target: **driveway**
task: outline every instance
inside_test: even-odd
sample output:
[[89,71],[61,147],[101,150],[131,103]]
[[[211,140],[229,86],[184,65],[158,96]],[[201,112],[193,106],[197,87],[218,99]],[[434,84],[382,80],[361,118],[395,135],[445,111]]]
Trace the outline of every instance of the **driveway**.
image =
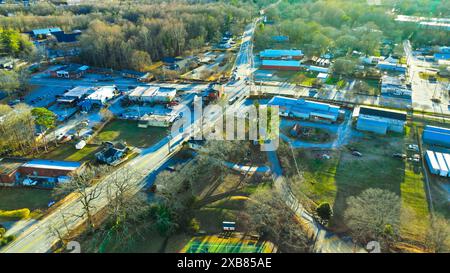
[[318,148],[325,149],[338,148],[342,146],[350,143],[352,139],[362,137],[364,133],[357,131],[352,127],[352,123],[351,112],[346,110],[345,115],[344,121],[340,124],[328,124],[311,122],[307,121],[291,120],[281,119],[280,127],[284,128],[285,127],[291,128],[294,124],[298,123],[303,126],[325,129],[332,133],[337,136],[331,141],[326,143],[313,143],[300,140],[295,140],[291,138],[280,132],[280,136],[283,140],[287,142],[294,148]]

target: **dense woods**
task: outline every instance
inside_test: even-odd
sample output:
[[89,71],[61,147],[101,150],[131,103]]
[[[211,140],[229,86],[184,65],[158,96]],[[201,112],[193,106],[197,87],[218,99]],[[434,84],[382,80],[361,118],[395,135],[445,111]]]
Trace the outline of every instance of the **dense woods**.
[[[365,0],[350,1],[346,0],[322,1],[313,1],[309,0],[295,1],[283,1],[277,8],[268,9],[267,14],[268,18],[272,23],[262,24],[256,36],[257,44],[262,49],[268,45],[272,36],[279,35],[288,35],[291,44],[300,47],[308,53],[315,54],[321,54],[329,50],[340,55],[344,55],[348,52],[355,50],[368,54],[379,54],[381,42],[388,40],[397,43],[405,39],[410,39],[417,45],[444,45],[450,43],[450,37],[447,31],[421,29],[416,23],[403,23],[394,21],[398,14],[428,16],[433,15],[447,17],[450,13],[450,2],[446,1],[382,1],[383,5],[371,5]],[[435,2],[435,4],[427,6],[430,10],[425,10],[416,2]]]
[[[226,30],[236,34],[240,33],[252,17],[251,15],[258,10],[258,5],[249,1],[223,1],[208,3],[204,1],[196,1],[192,3],[181,1],[158,1],[146,2],[134,1],[125,3],[117,2],[110,4],[100,4],[73,6],[66,7],[62,9],[47,3],[40,4],[28,9],[14,7],[2,10],[2,14],[15,13],[13,17],[0,17],[0,26],[24,32],[36,28],[44,28],[52,26],[57,26],[67,31],[78,29],[82,30],[83,34],[80,39],[81,50],[80,61],[91,65],[116,69],[129,68],[141,70],[145,64],[169,56],[178,56],[203,47],[206,43],[218,41]],[[257,3],[262,4],[274,1],[266,0]]]

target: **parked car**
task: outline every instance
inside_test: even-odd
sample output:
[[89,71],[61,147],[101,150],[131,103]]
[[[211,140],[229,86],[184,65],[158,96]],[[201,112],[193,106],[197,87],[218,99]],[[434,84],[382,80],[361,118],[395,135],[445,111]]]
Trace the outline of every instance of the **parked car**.
[[419,152],[419,146],[415,144],[409,144],[407,147],[408,150],[412,151]]
[[392,156],[395,158],[405,159],[407,156],[406,154],[400,153],[394,153]]
[[351,154],[354,156],[358,157],[362,157],[362,153],[360,153],[360,152],[355,150],[354,152],[353,150]]

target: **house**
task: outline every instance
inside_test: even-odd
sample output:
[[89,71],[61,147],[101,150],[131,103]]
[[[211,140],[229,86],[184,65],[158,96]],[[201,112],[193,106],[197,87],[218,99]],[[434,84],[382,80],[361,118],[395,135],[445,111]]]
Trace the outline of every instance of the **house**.
[[73,79],[77,79],[81,77],[86,73],[89,68],[89,66],[83,65],[72,64],[70,65],[64,66],[51,71],[50,70],[50,75],[51,77],[60,78]]
[[17,158],[1,158],[0,161],[0,186],[14,186],[14,184],[18,181],[19,175],[20,175],[18,171],[19,169],[26,161],[25,159]]
[[93,106],[97,106],[101,107],[106,104],[105,103],[113,98],[118,94],[118,90],[116,86],[112,85],[113,86],[103,86],[94,88],[94,91],[87,96],[79,105],[85,110],[90,110]]
[[19,167],[19,173],[24,176],[35,178],[56,178],[62,176],[67,176],[73,173],[78,171],[82,168],[83,164],[79,162],[67,161],[60,161],[40,159],[33,159],[26,162]]
[[426,125],[423,132],[422,138],[424,143],[432,145],[442,146],[450,148],[450,129],[448,128],[434,126]]
[[336,122],[341,114],[340,107],[334,105],[302,99],[295,99],[286,97],[278,96],[274,96],[268,103],[268,105],[272,105],[279,106],[279,115],[286,117],[297,118],[314,121],[324,122],[329,123]]
[[77,86],[77,87],[71,89],[67,91],[62,95],[57,98],[57,102],[62,103],[68,103],[70,104],[74,103],[79,102],[89,94],[90,94],[94,92],[94,88],[92,87]]
[[176,95],[177,91],[175,88],[162,87],[158,86],[138,86],[132,91],[127,96],[130,101],[138,102],[157,103],[167,103],[173,101]]
[[116,165],[125,155],[128,150],[126,143],[118,142],[119,143],[108,142],[104,142],[103,144],[104,148],[99,153],[98,151],[95,155],[98,161],[109,165]]
[[301,66],[301,62],[300,61],[292,60],[277,60],[263,59],[262,62],[261,69],[276,70],[291,70],[296,71],[300,70]]
[[381,80],[381,94],[387,96],[395,96],[407,98],[411,98],[412,94],[412,91],[405,82],[404,76],[397,77],[386,75],[384,75]]
[[153,75],[151,73],[147,72],[142,72],[131,70],[122,70],[120,72],[122,76],[122,77],[135,79],[140,82],[147,82],[153,79]]
[[287,50],[271,49],[267,49],[259,53],[261,59],[264,60],[300,60],[302,59],[304,55],[302,51],[300,50]]
[[170,127],[171,124],[175,121],[178,116],[178,115],[172,113],[170,114],[163,115],[153,114],[146,114],[142,116],[139,120],[138,125],[139,128],[148,128],[149,126],[154,127]]
[[353,113],[353,117],[357,119],[356,129],[363,131],[372,132],[385,135],[389,131],[403,133],[406,122],[406,112],[402,111],[390,110],[380,108],[364,106],[359,106],[354,109]]
[[388,71],[393,71],[402,73],[406,73],[407,69],[407,66],[402,64],[392,63],[385,61],[380,61],[376,66],[378,69]]

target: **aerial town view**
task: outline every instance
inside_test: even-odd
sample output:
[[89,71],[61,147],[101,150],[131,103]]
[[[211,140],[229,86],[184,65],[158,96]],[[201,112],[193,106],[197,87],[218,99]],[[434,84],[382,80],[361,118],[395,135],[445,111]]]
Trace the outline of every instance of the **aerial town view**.
[[[282,253],[450,253],[450,0],[30,0],[0,0],[0,258],[7,253],[119,253],[170,253],[187,257],[208,257],[208,253],[275,256]],[[207,261],[183,261],[177,267],[214,267]],[[241,267],[271,267],[267,259],[264,263]]]

